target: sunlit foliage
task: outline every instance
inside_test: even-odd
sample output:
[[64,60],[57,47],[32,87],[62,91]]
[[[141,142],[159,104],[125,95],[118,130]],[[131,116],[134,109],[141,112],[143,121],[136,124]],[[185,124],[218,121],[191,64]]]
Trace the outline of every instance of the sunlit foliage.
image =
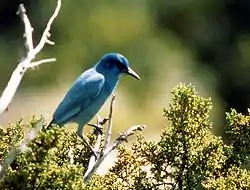
[[[83,144],[80,138],[78,138],[75,132],[71,132],[64,128],[59,128],[55,126],[49,131],[39,133],[36,139],[29,144],[30,151],[19,155],[11,165],[1,183],[2,189],[64,189],[123,190],[136,189],[134,190],[149,189],[242,189],[246,189],[250,188],[250,174],[246,167],[250,154],[250,130],[249,126],[250,122],[250,116],[245,116],[233,110],[229,113],[226,113],[226,119],[227,123],[225,129],[230,142],[225,144],[221,138],[213,134],[211,130],[213,124],[210,118],[210,112],[212,108],[212,103],[210,99],[204,98],[199,96],[192,85],[179,84],[172,92],[173,95],[172,100],[168,108],[164,109],[164,116],[166,119],[166,126],[162,133],[159,141],[148,141],[140,134],[137,139],[130,148],[121,145],[118,150],[118,158],[116,162],[105,175],[94,175],[88,183],[84,184],[82,180],[83,175],[86,169],[90,152]],[[0,148],[0,160],[3,161],[11,147],[17,146],[19,141],[23,138],[23,129],[33,127],[37,120],[33,119],[28,126],[21,121],[8,127],[6,131],[0,129],[0,137],[1,141]],[[88,136],[93,144],[95,140],[94,135],[90,132]],[[70,161],[69,150],[73,150],[73,163]]]

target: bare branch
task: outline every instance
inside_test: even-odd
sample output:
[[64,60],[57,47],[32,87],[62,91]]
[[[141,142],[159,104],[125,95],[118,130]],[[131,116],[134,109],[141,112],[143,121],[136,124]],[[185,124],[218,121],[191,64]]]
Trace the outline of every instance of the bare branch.
[[[87,182],[93,175],[100,165],[109,154],[114,150],[123,142],[127,142],[127,138],[132,135],[137,131],[141,131],[147,126],[143,125],[136,125],[131,127],[127,130],[119,135],[119,136],[114,142],[114,143],[109,146],[108,145],[111,137],[112,131],[111,132],[112,126],[112,120],[115,97],[115,94],[113,94],[110,105],[110,111],[108,119],[108,126],[105,140],[104,145],[101,151],[99,150],[100,148],[101,136],[102,138],[101,133],[93,133],[97,135],[97,141],[96,141],[94,150],[97,155],[98,156],[92,155],[89,161],[88,167],[87,170],[84,175],[83,180],[85,182]],[[102,127],[103,123],[98,119],[97,125],[100,129]],[[105,118],[103,121],[105,120],[106,122]]]
[[52,40],[47,39],[46,43],[50,45],[55,45],[55,42],[51,41]]
[[113,92],[112,97],[110,105],[110,110],[108,118],[108,126],[106,134],[105,143],[104,141],[104,146],[103,150],[105,150],[107,147],[109,143],[111,137],[112,131],[112,124],[113,110],[116,96],[115,92],[114,94]]
[[58,15],[61,8],[61,0],[58,0],[57,3],[56,9],[55,10],[51,18],[50,18],[44,31],[40,41],[36,48],[34,49],[34,53],[36,54],[40,52],[44,46],[47,40],[50,36],[50,33],[49,32],[51,28],[51,26],[53,22]]
[[88,168],[83,178],[83,181],[86,182],[91,178],[97,169],[98,169],[100,165],[109,154],[114,150],[123,142],[127,142],[127,138],[132,135],[137,131],[141,131],[147,126],[143,125],[137,125],[131,127],[126,131],[121,134],[115,141],[114,143],[105,149],[104,149],[103,153],[99,156],[98,156],[96,161],[94,161],[92,160],[96,158],[93,156],[91,156],[91,160],[92,159],[89,163],[92,163],[88,165]]
[[39,66],[39,65],[44,63],[55,62],[56,60],[56,58],[50,58],[48,59],[44,59],[39,61],[33,62],[29,64],[29,68],[33,68]]
[[140,131],[145,130],[143,129],[147,126],[143,125],[136,125],[129,128],[129,129],[121,134],[120,135],[111,146],[110,146],[104,151],[104,155],[106,155],[105,157],[115,149],[123,142],[128,142],[127,140],[129,136],[133,135],[136,131]]
[[38,45],[34,48],[33,45],[33,40],[32,35],[33,29],[30,22],[23,4],[20,5],[17,13],[20,17],[24,24],[25,30],[24,36],[25,38],[25,44],[26,54],[21,60],[18,64],[16,68],[13,72],[0,98],[0,115],[6,110],[7,110],[9,105],[11,102],[24,75],[24,74],[28,69],[33,68],[43,63],[54,62],[56,58],[47,59],[31,63],[32,61],[36,56],[42,49],[44,47],[45,43],[54,44],[54,42],[52,42],[47,38],[50,36],[49,32],[52,24],[59,12],[61,7],[61,0],[57,0],[57,5],[55,10],[52,16],[49,20],[47,25],[44,31],[41,39]]
[[37,134],[41,129],[44,124],[45,121],[42,117],[37,123],[35,127],[30,130],[25,136],[25,137],[21,142],[18,148],[16,148],[12,147],[12,149],[8,154],[4,161],[3,162],[2,167],[0,164],[0,179],[2,179],[3,178],[5,173],[8,168],[9,165],[13,162],[17,155],[19,155],[19,154],[30,150],[27,145],[35,138]]
[[[96,163],[96,159],[97,161],[98,159],[100,155],[101,154],[97,154],[100,149],[101,142],[102,136],[101,132],[96,127],[96,131],[94,133],[96,134],[97,138],[96,142],[95,143],[94,150],[94,154],[91,155],[88,166],[87,171],[86,170],[84,177],[82,178],[86,179],[84,181],[87,179],[89,179],[89,175],[94,167]],[[97,127],[102,127],[102,122],[103,122],[101,118],[99,116],[97,122]],[[95,155],[96,153],[97,157]]]
[[68,152],[69,160],[71,165],[75,164],[74,163],[74,157],[73,148],[70,148]]
[[25,28],[25,32],[24,36],[26,39],[26,41],[25,46],[28,53],[31,52],[32,52],[33,48],[33,42],[32,35],[33,29],[27,15],[26,14],[26,10],[23,4],[20,4],[19,8],[17,12],[17,13],[21,18],[24,23]]

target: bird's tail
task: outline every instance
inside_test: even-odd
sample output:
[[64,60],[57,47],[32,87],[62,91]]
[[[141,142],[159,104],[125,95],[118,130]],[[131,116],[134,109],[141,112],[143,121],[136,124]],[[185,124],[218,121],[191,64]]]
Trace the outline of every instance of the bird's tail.
[[45,126],[43,130],[45,130],[43,131],[47,130],[51,129],[52,126],[55,122],[53,118],[50,123],[46,126]]

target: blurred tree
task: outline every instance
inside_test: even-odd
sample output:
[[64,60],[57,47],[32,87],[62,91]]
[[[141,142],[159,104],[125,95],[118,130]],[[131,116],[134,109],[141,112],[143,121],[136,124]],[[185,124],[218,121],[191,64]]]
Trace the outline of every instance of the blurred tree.
[[248,112],[245,108],[250,106],[250,79],[249,74],[250,68],[249,43],[250,27],[249,23],[250,17],[250,2],[247,0],[225,0],[221,1],[211,0],[212,1],[181,0],[169,1],[162,0],[155,2],[156,1],[151,1],[152,6],[156,23],[159,30],[170,30],[179,36],[188,48],[192,48],[200,64],[205,64],[213,68],[218,80],[217,90],[223,100],[227,103],[225,109],[234,108],[241,112]]

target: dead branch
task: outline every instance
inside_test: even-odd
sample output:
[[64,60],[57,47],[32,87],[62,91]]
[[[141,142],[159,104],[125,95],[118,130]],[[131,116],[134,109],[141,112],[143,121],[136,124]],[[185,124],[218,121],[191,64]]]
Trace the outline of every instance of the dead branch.
[[[96,156],[93,154],[90,159],[89,162],[87,170],[84,175],[83,180],[85,182],[87,182],[93,175],[107,156],[114,150],[118,148],[119,145],[123,142],[128,142],[128,137],[132,135],[137,131],[141,131],[147,126],[143,125],[136,125],[131,127],[124,132],[119,135],[114,142],[110,145],[108,145],[112,134],[112,121],[113,111],[115,99],[115,94],[113,94],[110,105],[110,110],[108,120],[108,125],[105,139],[103,148],[100,151],[100,143],[102,138],[102,134],[100,133],[93,133],[97,135],[97,140],[96,140],[94,149]],[[103,125],[100,121],[100,119],[98,119],[97,125],[100,129]]]
[[41,64],[56,61],[56,59],[54,58],[44,59],[39,61],[33,62],[31,61],[35,59],[35,58],[38,53],[42,50],[46,42],[47,43],[51,45],[55,43],[51,41],[47,38],[51,37],[49,32],[51,28],[51,26],[56,17],[57,17],[61,7],[61,0],[57,0],[57,5],[55,10],[53,14],[49,20],[41,38],[41,39],[37,46],[34,49],[33,41],[32,32],[33,34],[33,29],[26,13],[26,10],[23,4],[20,4],[19,8],[17,12],[24,24],[25,31],[24,35],[25,41],[25,48],[26,52],[25,55],[18,64],[16,68],[13,72],[0,98],[0,115],[6,110],[7,110],[17,90],[24,75],[27,70],[36,67]]

